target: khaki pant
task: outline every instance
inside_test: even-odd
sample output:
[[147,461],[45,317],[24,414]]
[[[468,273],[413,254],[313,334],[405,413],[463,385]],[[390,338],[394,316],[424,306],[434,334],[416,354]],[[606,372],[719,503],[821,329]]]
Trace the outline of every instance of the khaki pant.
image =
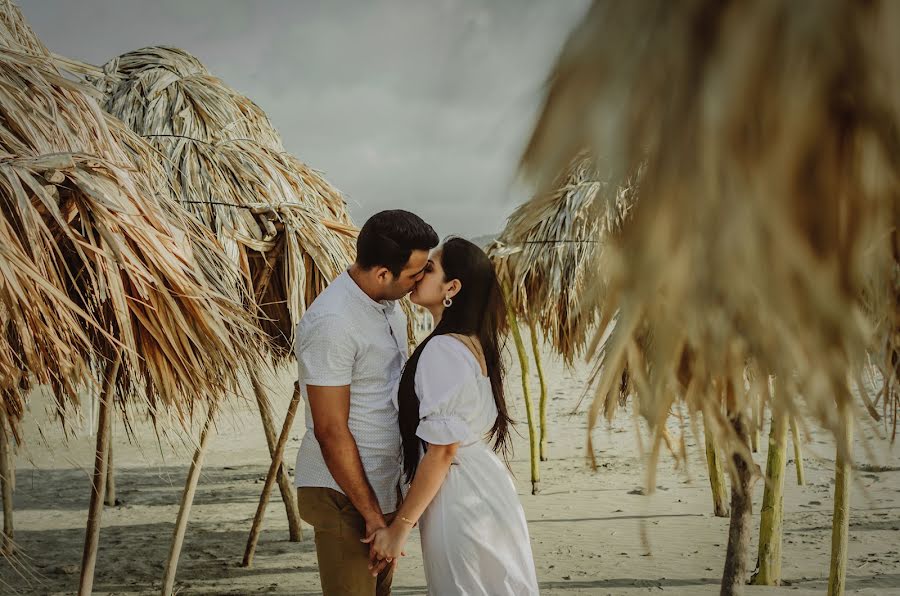
[[[299,487],[297,492],[300,517],[314,528],[316,549],[322,589],[324,596],[389,596],[394,568],[390,565],[376,577],[372,576],[369,569],[369,546],[359,541],[365,537],[365,521],[346,496],[335,490],[323,487]],[[389,514],[384,517],[389,523],[394,514]]]

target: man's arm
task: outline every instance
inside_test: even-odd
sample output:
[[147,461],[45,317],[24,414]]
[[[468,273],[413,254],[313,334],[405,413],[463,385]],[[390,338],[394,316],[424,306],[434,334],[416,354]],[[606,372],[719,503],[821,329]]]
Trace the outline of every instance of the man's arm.
[[376,496],[366,476],[355,440],[349,429],[350,389],[349,385],[335,387],[307,385],[307,396],[312,415],[315,437],[319,444],[326,464],[335,481],[366,521],[366,534],[386,525]]

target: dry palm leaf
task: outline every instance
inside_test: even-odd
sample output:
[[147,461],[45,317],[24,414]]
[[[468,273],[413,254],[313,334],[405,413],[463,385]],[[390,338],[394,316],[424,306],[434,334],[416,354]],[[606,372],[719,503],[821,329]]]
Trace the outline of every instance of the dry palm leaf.
[[199,61],[182,50],[155,47],[131,52],[108,62],[102,76],[96,70],[92,76],[107,93],[105,108],[151,142],[166,173],[167,184],[161,185],[175,202],[195,214],[213,231],[244,276],[253,301],[246,306],[258,316],[258,323],[269,338],[272,354],[278,358],[290,355],[295,326],[306,307],[354,258],[356,229],[351,222],[342,196],[318,173],[281,149],[281,142],[265,115],[252,103],[210,75]]
[[196,236],[197,222],[186,226],[188,215],[160,205],[166,199],[153,193],[148,172],[158,165],[140,162],[117,141],[116,135],[132,134],[120,126],[116,130],[84,88],[62,77],[45,58],[0,48],[0,200],[0,225],[3,247],[1,266],[5,268],[0,293],[4,345],[0,349],[0,376],[11,415],[21,414],[21,394],[14,394],[12,382],[23,391],[31,378],[52,385],[62,415],[67,404],[77,405],[76,387],[87,369],[99,369],[116,350],[124,353],[117,394],[121,403],[130,398],[149,404],[150,414],[170,406],[184,421],[195,400],[217,398],[235,385],[241,366],[259,356],[255,330],[240,303],[219,293],[205,281],[209,274],[198,270],[197,252],[209,255],[219,252],[211,235]]
[[[617,324],[608,341],[590,424],[621,381],[623,370],[655,372],[634,379],[644,403],[661,416],[680,389],[678,378],[687,349],[692,380],[685,397],[693,411],[712,411],[720,402],[725,385],[732,387],[730,410],[742,411],[757,392],[767,395],[766,375],[775,374],[781,386],[772,407],[807,413],[842,437],[851,394],[867,351],[878,353],[897,346],[895,255],[900,163],[900,6],[891,2],[822,1],[813,9],[806,3],[695,0],[688,2],[597,2],[570,38],[552,74],[545,105],[522,162],[545,185],[585,146],[611,170],[610,185],[621,186],[642,167],[634,210],[603,258],[603,277],[610,281],[603,293],[601,330],[618,309]],[[651,328],[654,341],[642,349],[640,338]],[[721,423],[719,431],[728,434],[732,426]]]
[[[505,229],[488,250],[501,279],[509,290],[511,304],[517,316],[533,320],[553,346],[569,364],[583,352],[598,315],[595,303],[585,303],[585,288],[587,277],[595,275],[596,262],[610,232],[618,227],[628,208],[625,192],[617,191],[611,199],[598,198],[611,192],[608,186],[596,172],[594,163],[586,154],[580,154],[552,184],[552,190],[538,195],[515,210],[509,218]],[[600,208],[614,208],[604,217],[598,217]]]
[[0,0],[0,45],[7,48],[36,56],[48,57],[51,53],[38,38],[23,17],[20,10],[9,0]]
[[266,115],[257,105],[210,74],[198,59],[180,49],[164,47],[148,47],[121,55],[102,67],[102,75],[97,73],[96,79],[106,96],[105,109],[120,118],[130,128],[141,136],[161,134],[178,135],[211,143],[237,139],[250,139],[274,150],[283,151],[281,139]]

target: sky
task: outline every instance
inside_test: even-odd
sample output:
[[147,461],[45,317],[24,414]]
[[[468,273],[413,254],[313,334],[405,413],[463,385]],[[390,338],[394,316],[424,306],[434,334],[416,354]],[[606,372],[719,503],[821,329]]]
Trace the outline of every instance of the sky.
[[329,0],[17,0],[34,31],[52,51],[98,65],[124,52],[151,45],[177,46],[197,56],[212,73],[255,102],[266,112],[282,136],[286,149],[319,171],[344,194],[356,224],[382,209],[401,208],[413,211],[432,224],[442,237],[451,234],[472,237],[500,232],[510,211],[529,197],[529,188],[517,180],[516,165],[542,102],[545,80],[569,32],[588,8],[588,0]]

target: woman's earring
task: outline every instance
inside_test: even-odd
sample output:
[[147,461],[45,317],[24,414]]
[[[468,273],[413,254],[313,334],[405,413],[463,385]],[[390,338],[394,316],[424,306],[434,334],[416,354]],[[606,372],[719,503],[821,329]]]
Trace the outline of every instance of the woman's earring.
[[453,303],[452,299],[448,294],[443,301],[444,308],[448,308],[453,305],[451,304]]

